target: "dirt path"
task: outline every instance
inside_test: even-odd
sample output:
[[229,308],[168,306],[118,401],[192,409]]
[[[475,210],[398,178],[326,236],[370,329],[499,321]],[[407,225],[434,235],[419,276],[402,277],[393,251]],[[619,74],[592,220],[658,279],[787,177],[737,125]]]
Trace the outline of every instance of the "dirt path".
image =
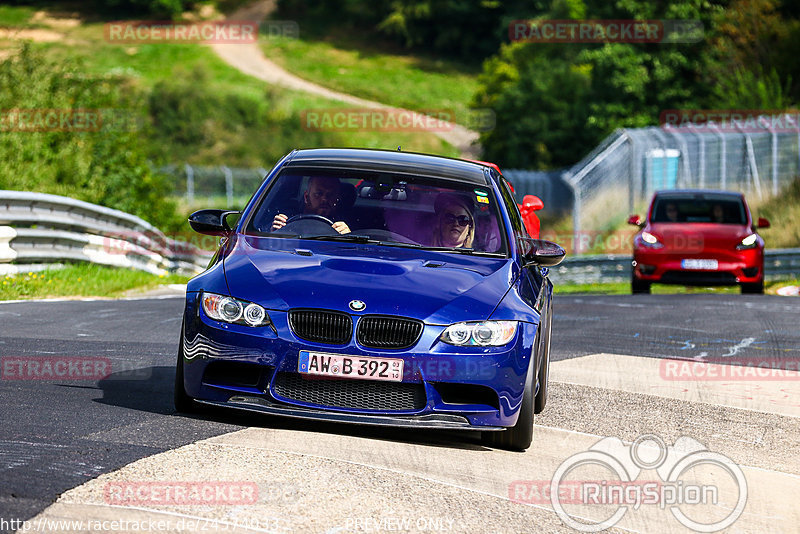
[[[269,59],[265,57],[257,43],[239,44],[222,44],[217,43],[209,45],[224,61],[244,73],[274,85],[310,93],[325,98],[343,102],[368,109],[401,110],[396,108],[329,89],[303,79],[288,72]],[[447,123],[443,131],[431,132],[457,148],[464,157],[476,157],[479,152],[478,133],[460,125]],[[229,16],[230,20],[240,20],[261,21],[274,10],[275,0],[263,0],[247,5]]]

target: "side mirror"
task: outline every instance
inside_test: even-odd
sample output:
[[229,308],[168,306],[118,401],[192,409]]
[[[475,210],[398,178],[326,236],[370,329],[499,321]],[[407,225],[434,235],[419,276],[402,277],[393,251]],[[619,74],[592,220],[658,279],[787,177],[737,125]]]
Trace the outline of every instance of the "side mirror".
[[643,222],[642,218],[638,215],[633,214],[635,215],[630,215],[628,219],[627,218],[627,223],[633,225],[638,226],[642,226]]
[[758,217],[756,228],[770,228],[771,225],[768,219],[762,217]]
[[195,212],[191,214],[188,220],[192,229],[199,233],[208,235],[219,236],[227,235],[233,231],[226,220],[229,215],[238,214],[241,212],[216,209],[203,209]]
[[524,195],[522,206],[524,210],[536,211],[540,210],[544,208],[544,204],[540,198],[534,195]]
[[564,258],[567,252],[562,247],[555,243],[546,240],[526,238],[519,239],[519,241],[524,263],[523,267],[527,267],[533,265],[548,267],[557,266]]

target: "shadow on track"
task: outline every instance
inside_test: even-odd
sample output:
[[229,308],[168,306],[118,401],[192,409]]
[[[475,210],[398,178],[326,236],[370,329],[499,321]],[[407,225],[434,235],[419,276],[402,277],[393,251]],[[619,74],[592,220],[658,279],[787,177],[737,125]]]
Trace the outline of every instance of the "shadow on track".
[[355,437],[438,447],[474,450],[492,450],[480,444],[479,432],[440,431],[423,429],[414,431],[406,428],[376,427],[354,424],[323,422],[282,417],[208,406],[196,414],[182,414],[175,411],[173,404],[174,367],[156,366],[114,373],[97,383],[103,395],[94,402],[163,415],[169,415],[186,420],[210,421],[246,427],[255,427],[304,432],[319,432],[333,434],[344,434]]

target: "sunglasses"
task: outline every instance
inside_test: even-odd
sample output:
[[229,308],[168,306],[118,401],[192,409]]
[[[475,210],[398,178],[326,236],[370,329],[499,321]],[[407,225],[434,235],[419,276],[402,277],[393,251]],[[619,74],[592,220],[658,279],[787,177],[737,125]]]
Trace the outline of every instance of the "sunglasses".
[[448,224],[456,224],[463,227],[464,226],[471,225],[471,220],[468,216],[464,215],[457,215],[450,213],[444,213],[444,222]]

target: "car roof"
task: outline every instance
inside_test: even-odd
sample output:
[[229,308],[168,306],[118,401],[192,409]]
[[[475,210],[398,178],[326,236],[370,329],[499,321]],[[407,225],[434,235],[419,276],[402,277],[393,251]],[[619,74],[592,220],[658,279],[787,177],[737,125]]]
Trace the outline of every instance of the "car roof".
[[483,165],[463,160],[410,152],[370,149],[330,148],[308,149],[294,151],[284,165],[286,167],[308,167],[354,169],[403,173],[428,176],[461,181],[479,185],[488,185],[488,178]]
[[733,198],[742,198],[743,194],[739,192],[723,190],[699,189],[676,189],[674,190],[662,190],[655,193],[654,197],[688,197],[706,195],[729,196]]

